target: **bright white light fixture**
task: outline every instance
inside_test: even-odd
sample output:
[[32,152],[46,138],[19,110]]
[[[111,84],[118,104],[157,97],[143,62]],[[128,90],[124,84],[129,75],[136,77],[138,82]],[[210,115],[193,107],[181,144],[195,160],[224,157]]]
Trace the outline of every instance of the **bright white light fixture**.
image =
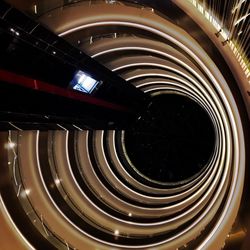
[[60,183],[60,179],[57,178],[54,180],[56,185],[59,185]]
[[16,144],[16,143],[9,141],[11,142],[9,142],[5,144],[5,148],[10,149],[11,149],[15,148]]
[[26,196],[27,195],[29,195],[31,191],[30,189],[25,189]]
[[70,83],[70,86],[75,90],[77,90],[81,92],[87,93],[91,93],[94,89],[98,83],[98,81],[94,79],[82,71],[80,70],[76,72],[73,79]]

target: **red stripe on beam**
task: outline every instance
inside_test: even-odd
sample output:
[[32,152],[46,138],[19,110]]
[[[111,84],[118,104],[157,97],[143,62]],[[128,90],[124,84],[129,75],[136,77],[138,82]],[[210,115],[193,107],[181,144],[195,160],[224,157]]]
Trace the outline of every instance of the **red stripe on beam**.
[[18,85],[35,90],[57,95],[87,103],[105,108],[110,109],[126,112],[130,112],[130,110],[126,107],[116,104],[108,102],[104,100],[100,99],[81,93],[68,89],[63,88],[53,85],[47,83],[39,80],[37,80],[21,75],[8,71],[1,69],[0,70],[0,81],[8,82],[9,83]]

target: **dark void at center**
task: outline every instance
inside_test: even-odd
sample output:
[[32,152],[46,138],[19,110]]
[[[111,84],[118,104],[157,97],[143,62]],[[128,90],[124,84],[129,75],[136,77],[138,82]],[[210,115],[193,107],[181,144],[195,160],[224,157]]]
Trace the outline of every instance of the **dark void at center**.
[[151,180],[162,182],[178,182],[187,180],[199,173],[206,165],[209,161],[214,151],[215,141],[214,126],[207,112],[197,103],[186,96],[175,94],[163,94],[152,97],[152,101],[148,106],[146,111],[138,118],[131,128],[125,131],[125,147],[129,158],[139,172]]

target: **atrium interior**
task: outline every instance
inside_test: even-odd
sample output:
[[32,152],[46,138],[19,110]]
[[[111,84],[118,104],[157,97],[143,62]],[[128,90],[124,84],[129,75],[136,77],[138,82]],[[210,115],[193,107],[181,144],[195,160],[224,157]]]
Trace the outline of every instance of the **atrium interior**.
[[250,4],[248,0],[217,1],[206,0],[0,0],[0,130],[0,249],[75,250],[144,249],[164,250],[205,249],[250,250],[250,164],[250,59],[249,54]]

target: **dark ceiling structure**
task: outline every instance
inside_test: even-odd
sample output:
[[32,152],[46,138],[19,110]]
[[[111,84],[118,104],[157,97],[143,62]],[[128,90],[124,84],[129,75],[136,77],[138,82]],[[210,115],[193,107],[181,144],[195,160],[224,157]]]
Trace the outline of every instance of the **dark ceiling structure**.
[[209,249],[244,250],[249,249],[250,216],[249,189],[250,116],[249,83],[249,1],[239,0],[230,1],[182,0],[161,1],[141,0],[136,1],[97,0],[81,1],[77,0],[29,1],[8,0],[0,2],[0,115],[0,170],[0,249],[77,249],[81,250],[138,249],[170,250],[175,249]]

